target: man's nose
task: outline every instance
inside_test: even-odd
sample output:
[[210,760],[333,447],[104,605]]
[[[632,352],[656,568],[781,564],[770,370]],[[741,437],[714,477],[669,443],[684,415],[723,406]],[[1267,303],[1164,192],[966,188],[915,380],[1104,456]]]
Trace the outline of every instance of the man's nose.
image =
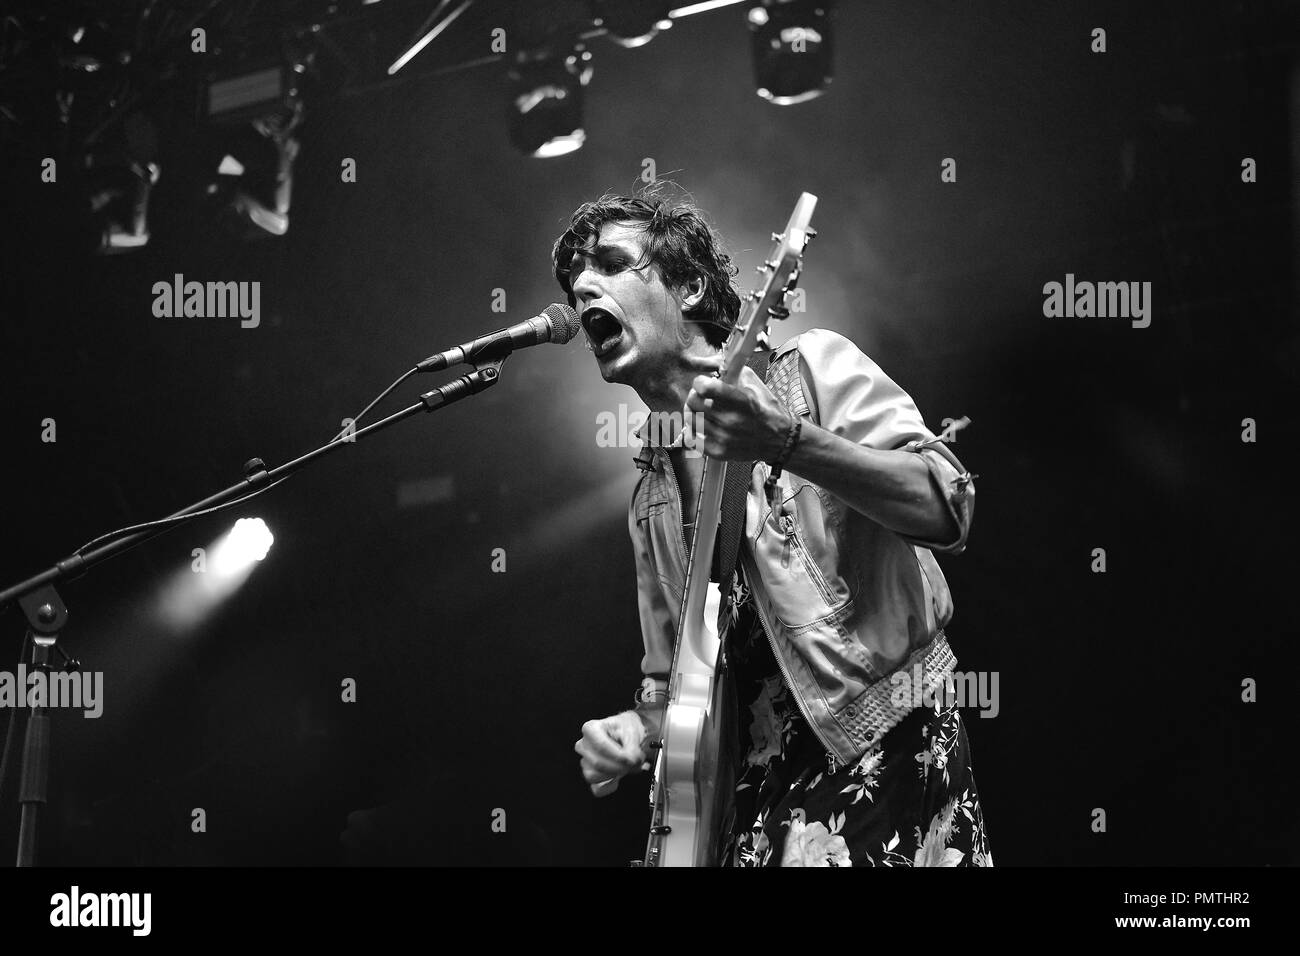
[[579,302],[586,303],[600,297],[601,291],[596,282],[596,273],[590,268],[583,268],[580,274],[572,283],[572,290],[575,297]]

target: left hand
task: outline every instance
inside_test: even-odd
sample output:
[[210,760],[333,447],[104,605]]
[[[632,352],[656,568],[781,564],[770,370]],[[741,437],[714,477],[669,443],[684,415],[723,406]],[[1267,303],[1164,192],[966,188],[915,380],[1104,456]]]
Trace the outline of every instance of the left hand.
[[688,442],[695,440],[694,424],[701,413],[704,421],[703,453],[710,457],[731,460],[754,461],[771,461],[780,453],[794,419],[752,369],[747,366],[742,369],[737,386],[727,385],[719,378],[703,375],[695,377],[686,402],[685,427]]

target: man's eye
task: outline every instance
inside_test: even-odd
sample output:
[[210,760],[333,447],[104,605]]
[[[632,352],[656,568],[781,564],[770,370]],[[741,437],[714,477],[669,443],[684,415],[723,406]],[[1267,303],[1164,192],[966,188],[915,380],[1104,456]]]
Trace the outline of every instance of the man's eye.
[[571,265],[569,271],[570,286],[579,277],[587,266],[588,260],[595,267],[607,273],[617,272],[629,267],[629,260],[624,257],[610,257],[602,259],[581,260],[576,258]]

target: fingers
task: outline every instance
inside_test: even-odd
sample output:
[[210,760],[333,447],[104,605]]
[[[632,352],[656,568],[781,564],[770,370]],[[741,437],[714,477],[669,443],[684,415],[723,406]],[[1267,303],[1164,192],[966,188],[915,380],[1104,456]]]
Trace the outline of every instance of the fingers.
[[705,412],[712,408],[713,383],[720,384],[719,380],[697,375],[688,393],[685,404],[687,411],[700,412]]
[[630,711],[602,719],[586,721],[582,728],[582,738],[575,743],[574,750],[581,757],[580,770],[594,797],[603,797],[615,792],[622,777],[637,770],[650,770],[650,764],[643,747],[646,729],[639,715]]
[[695,377],[692,383],[691,393],[704,398],[710,398],[723,394],[731,387],[720,379],[710,376],[700,375]]
[[635,767],[635,763],[627,760],[622,754],[620,749],[610,744],[599,750],[585,738],[575,744],[574,750],[580,756],[582,769],[589,782],[598,779],[624,775]]
[[580,771],[585,782],[590,785],[619,779],[627,773],[594,768],[588,761],[584,760],[580,764]]
[[594,762],[585,756],[579,765],[584,780],[588,785],[594,797],[601,797],[606,796],[616,791],[621,777],[632,771],[636,767],[613,767],[608,764]]
[[646,731],[640,717],[633,712],[626,712],[606,719],[605,724],[610,735],[620,746],[620,756],[626,763],[630,772],[638,768],[648,769],[644,746]]
[[691,389],[688,395],[688,405],[693,396],[705,401],[697,410],[705,410],[713,405],[714,401],[729,408],[749,408],[752,403],[751,396],[760,399],[771,396],[771,392],[763,381],[749,368],[745,366],[736,385],[730,385],[720,379],[702,376],[698,376],[693,380]]
[[698,376],[693,382],[686,401],[687,410],[705,413],[716,409],[737,410],[749,407],[750,397],[746,390],[728,384],[718,379],[702,376]]
[[708,355],[699,355],[689,354],[684,357],[687,365],[701,370],[706,374],[720,373],[723,369],[724,361],[721,353],[713,353]]
[[617,717],[587,721],[582,727],[583,737],[574,744],[574,750],[581,758],[581,770],[588,784],[596,784],[603,780],[616,779],[634,771],[643,766],[645,759],[641,746],[644,730],[638,718],[633,714],[630,721]]
[[611,717],[601,722],[601,729],[604,733],[606,740],[613,746],[612,757],[619,760],[626,760],[628,756],[628,740],[631,735],[627,734],[617,718]]

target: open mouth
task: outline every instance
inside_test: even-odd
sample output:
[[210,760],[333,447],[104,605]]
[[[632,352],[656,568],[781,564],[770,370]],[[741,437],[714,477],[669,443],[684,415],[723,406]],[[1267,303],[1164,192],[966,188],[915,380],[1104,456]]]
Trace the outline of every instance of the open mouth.
[[623,331],[621,324],[613,315],[597,307],[592,307],[583,312],[582,323],[595,353],[598,357],[606,355],[618,346],[622,339]]

